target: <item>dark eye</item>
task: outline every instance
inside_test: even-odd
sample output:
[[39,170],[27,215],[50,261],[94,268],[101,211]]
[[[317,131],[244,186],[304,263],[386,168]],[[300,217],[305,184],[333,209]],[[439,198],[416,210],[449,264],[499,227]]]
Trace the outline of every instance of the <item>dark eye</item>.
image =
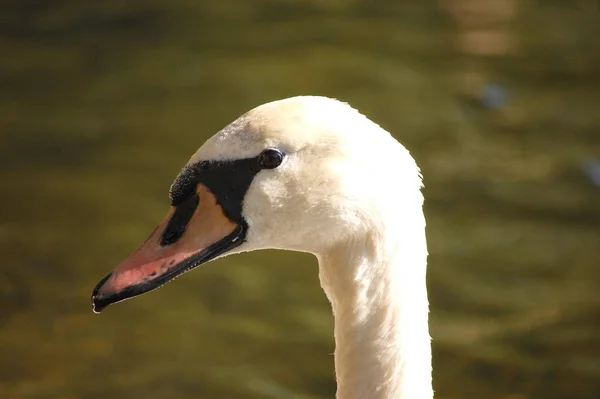
[[267,149],[262,152],[258,157],[258,163],[261,168],[266,169],[273,169],[277,167],[282,163],[284,156],[282,152],[276,149]]

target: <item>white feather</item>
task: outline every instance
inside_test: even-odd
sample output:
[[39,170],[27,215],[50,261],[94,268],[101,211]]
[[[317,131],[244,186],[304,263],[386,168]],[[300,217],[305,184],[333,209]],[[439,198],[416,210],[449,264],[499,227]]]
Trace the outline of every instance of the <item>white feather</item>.
[[194,155],[190,161],[236,159],[255,156],[268,147],[278,147],[287,154],[284,163],[276,169],[261,171],[254,179],[244,199],[243,214],[250,226],[247,239],[235,252],[272,248],[309,252],[318,256],[320,282],[332,305],[335,320],[337,399],[432,399],[430,339],[428,329],[428,303],[426,285],[426,262],[427,254],[420,172],[409,152],[386,131],[345,103],[322,97],[295,97],[262,105],[245,114],[211,138]]

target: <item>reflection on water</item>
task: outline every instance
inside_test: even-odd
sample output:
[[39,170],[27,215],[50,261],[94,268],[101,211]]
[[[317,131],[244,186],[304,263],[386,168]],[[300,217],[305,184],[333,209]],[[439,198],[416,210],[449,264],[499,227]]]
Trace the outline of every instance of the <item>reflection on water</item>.
[[45,2],[5,1],[0,31],[0,173],[2,180],[0,239],[3,262],[0,284],[0,398],[322,398],[334,396],[332,323],[329,306],[319,287],[314,259],[307,255],[269,251],[216,261],[148,296],[114,307],[100,316],[92,315],[88,298],[94,283],[139,244],[167,211],[167,189],[181,166],[206,138],[246,110],[266,101],[303,93],[328,95],[347,100],[396,135],[417,157],[426,177],[435,380],[437,398],[597,398],[600,360],[598,283],[600,190],[589,173],[600,154],[600,79],[600,12],[597,2],[581,0],[569,2],[461,0],[415,2],[227,0],[206,3],[182,0],[86,3],[66,0]]

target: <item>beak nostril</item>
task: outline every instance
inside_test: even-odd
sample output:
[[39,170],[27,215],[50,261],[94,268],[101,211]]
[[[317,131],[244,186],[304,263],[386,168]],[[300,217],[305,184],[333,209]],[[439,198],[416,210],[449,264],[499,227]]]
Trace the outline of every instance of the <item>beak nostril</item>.
[[199,195],[196,193],[176,206],[173,214],[166,227],[160,242],[160,246],[166,246],[174,243],[179,240],[185,231],[199,204]]
[[170,231],[166,233],[163,237],[161,241],[161,245],[164,246],[169,245],[177,241],[182,234],[183,234],[183,230],[178,230],[180,231]]

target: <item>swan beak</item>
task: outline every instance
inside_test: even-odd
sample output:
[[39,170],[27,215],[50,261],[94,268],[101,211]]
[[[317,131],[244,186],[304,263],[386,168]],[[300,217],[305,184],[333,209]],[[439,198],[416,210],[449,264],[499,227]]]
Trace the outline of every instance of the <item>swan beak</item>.
[[184,201],[172,207],[164,220],[140,247],[97,284],[92,293],[92,303],[94,312],[99,313],[109,305],[152,291],[188,271],[219,256],[242,243],[245,237],[246,225],[243,220],[235,222],[228,218],[212,193],[202,184],[198,184],[196,192]]

